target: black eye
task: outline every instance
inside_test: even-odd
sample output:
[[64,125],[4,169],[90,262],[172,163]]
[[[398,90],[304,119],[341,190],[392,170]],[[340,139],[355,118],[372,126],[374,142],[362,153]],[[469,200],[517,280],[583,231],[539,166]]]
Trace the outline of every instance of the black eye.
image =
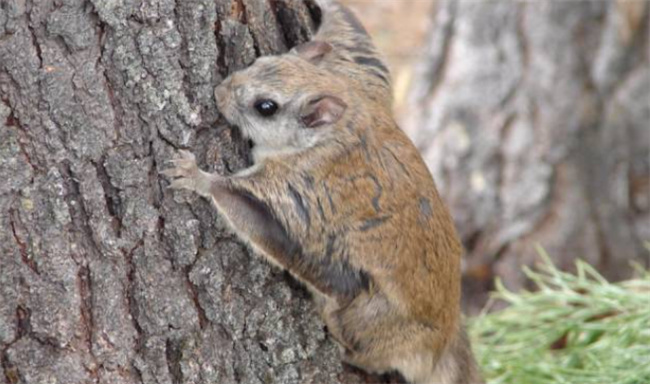
[[278,111],[278,107],[277,103],[272,100],[268,99],[262,99],[255,102],[254,107],[262,117],[269,117],[274,115]]

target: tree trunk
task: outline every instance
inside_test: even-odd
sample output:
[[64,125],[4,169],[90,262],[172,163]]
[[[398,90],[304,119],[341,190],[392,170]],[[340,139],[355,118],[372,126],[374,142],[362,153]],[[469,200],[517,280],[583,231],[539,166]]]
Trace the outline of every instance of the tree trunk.
[[574,258],[583,258],[599,268],[608,277],[617,279],[630,274],[630,261],[640,261],[648,266],[648,251],[643,249],[643,241],[650,239],[650,131],[647,126],[650,119],[649,2],[640,0],[515,2],[511,1],[439,1],[434,13],[434,27],[410,97],[416,105],[405,128],[419,145],[453,214],[467,250],[466,280],[469,284],[468,297],[480,304],[494,276],[500,275],[511,288],[526,286],[520,264],[531,264],[536,257],[535,244],[541,244],[562,268],[571,268]]
[[165,190],[167,183],[157,175],[180,147],[197,152],[202,168],[227,173],[247,165],[248,145],[218,117],[212,90],[228,73],[251,64],[256,56],[277,53],[309,38],[315,23],[303,0],[152,0],[132,1],[86,0],[0,0],[0,202],[0,383],[298,383],[357,383],[361,379],[342,368],[338,353],[301,288],[288,285],[286,276],[252,255],[228,230],[210,203],[192,194]]

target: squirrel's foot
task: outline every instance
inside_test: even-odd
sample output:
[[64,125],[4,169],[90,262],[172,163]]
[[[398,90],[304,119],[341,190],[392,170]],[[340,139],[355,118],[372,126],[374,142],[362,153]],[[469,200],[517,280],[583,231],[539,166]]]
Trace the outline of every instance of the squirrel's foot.
[[191,152],[184,150],[179,150],[180,157],[169,162],[175,167],[161,171],[160,173],[172,179],[172,183],[167,187],[171,189],[184,189],[196,192],[201,195],[206,197],[210,195],[210,186],[212,181],[220,176],[207,173],[200,170],[197,165],[195,156]]

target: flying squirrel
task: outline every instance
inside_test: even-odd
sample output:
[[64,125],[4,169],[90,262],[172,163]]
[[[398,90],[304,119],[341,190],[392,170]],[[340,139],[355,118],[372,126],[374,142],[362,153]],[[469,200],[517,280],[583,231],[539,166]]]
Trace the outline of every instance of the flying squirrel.
[[322,22],[314,38],[283,55],[259,57],[251,66],[229,76],[215,90],[216,105],[225,118],[253,142],[253,166],[228,176],[204,172],[198,168],[193,154],[182,149],[180,158],[173,160],[174,167],[161,172],[172,179],[170,188],[191,190],[211,200],[237,236],[275,265],[286,270],[309,289],[320,314],[347,363],[376,374],[397,370],[413,384],[476,384],[482,382],[460,316],[460,260],[462,248],[450,216],[417,149],[397,125],[392,114],[392,91],[389,71],[364,27],[351,11],[336,1],[320,0]]

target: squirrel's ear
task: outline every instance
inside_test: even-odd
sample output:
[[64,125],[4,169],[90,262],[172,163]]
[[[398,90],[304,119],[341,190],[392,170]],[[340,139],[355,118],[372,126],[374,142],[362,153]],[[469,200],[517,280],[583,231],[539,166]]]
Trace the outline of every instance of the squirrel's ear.
[[333,49],[332,45],[326,42],[320,41],[311,41],[295,47],[291,50],[291,53],[295,54],[304,59],[314,64],[318,64],[323,57]]
[[301,119],[304,125],[309,128],[315,128],[324,125],[333,124],[340,120],[348,106],[344,101],[337,97],[329,95],[323,95],[315,98],[308,102],[303,108],[301,112]]

